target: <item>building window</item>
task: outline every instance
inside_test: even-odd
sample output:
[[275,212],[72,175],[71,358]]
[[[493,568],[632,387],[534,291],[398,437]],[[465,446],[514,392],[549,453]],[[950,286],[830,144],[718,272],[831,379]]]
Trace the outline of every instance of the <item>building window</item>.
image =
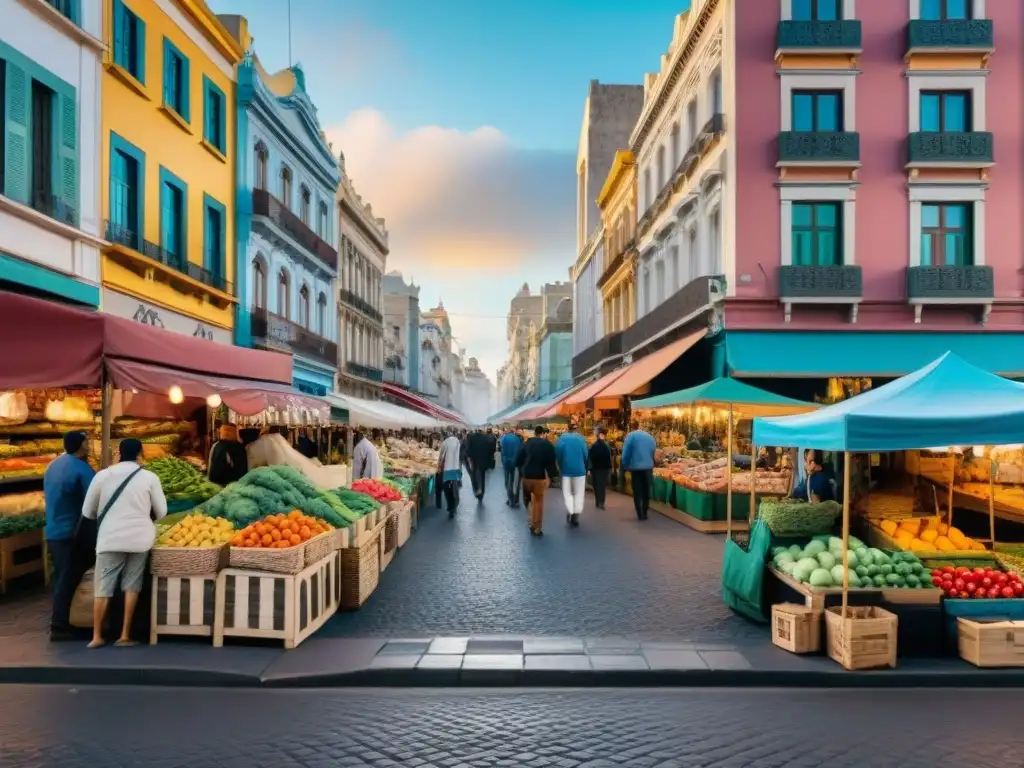
[[327,299],[325,294],[321,292],[318,296],[317,305],[317,332],[323,337],[328,337],[327,318]]
[[792,130],[800,132],[839,132],[843,130],[843,91],[826,90],[816,91],[802,90],[794,90],[791,95],[792,103]]
[[110,193],[109,205],[110,211],[110,239],[137,250],[141,249],[141,239],[143,228],[143,198],[145,158],[142,152],[115,134],[111,134]]
[[189,91],[189,61],[166,37],[164,39],[163,105],[176,113],[187,122],[190,120]]
[[650,167],[644,170],[644,205],[645,209],[650,207],[653,201],[651,177]]
[[309,189],[303,185],[300,188],[300,217],[303,223],[309,227],[310,219],[311,194]]
[[46,2],[68,19],[76,24],[80,24],[80,0],[46,0]]
[[186,236],[187,187],[180,179],[161,166],[160,171],[160,236],[160,244],[163,251],[171,257],[172,265],[179,270],[187,263]]
[[655,194],[660,194],[666,182],[665,174],[666,156],[665,146],[659,146],[657,151],[656,160],[657,181]]
[[831,266],[843,264],[842,243],[842,209],[839,203],[830,202],[792,203],[792,266]]
[[113,0],[113,59],[115,64],[127,72],[140,83],[145,83],[145,23],[120,0]]
[[280,172],[281,180],[281,189],[282,201],[287,209],[291,209],[292,201],[292,172],[288,166],[283,165]]
[[227,145],[226,140],[227,133],[226,126],[226,100],[223,91],[214,84],[208,77],[204,76],[204,141],[222,154],[226,154]]
[[836,21],[842,19],[842,0],[792,0],[792,19],[800,21]]
[[674,123],[671,130],[670,137],[670,174],[674,174],[681,160],[680,149],[680,128],[678,123]]
[[254,185],[256,189],[268,190],[268,165],[269,155],[266,145],[261,141],[256,144],[254,155]]
[[282,269],[279,274],[278,281],[277,304],[277,314],[285,318],[290,318],[290,279],[286,270]]
[[308,287],[303,285],[299,293],[298,316],[297,321],[304,327],[308,329],[310,326],[310,295]]
[[257,259],[254,263],[253,268],[253,293],[252,295],[254,307],[261,309],[267,309],[267,278],[266,267],[264,263],[261,259]]
[[921,266],[969,266],[974,264],[972,221],[972,205],[964,203],[943,203],[939,204],[922,204],[921,209]]
[[219,278],[225,276],[226,226],[226,208],[208,195],[204,195],[204,218],[205,222],[204,241],[204,266],[210,273]]
[[54,92],[41,82],[31,80],[31,136],[30,141],[31,169],[31,196],[32,208],[50,215],[54,209],[53,184],[53,170]]
[[925,20],[968,20],[972,18],[971,10],[972,0],[920,0],[920,19]]
[[723,112],[722,105],[722,76],[720,70],[716,70],[711,77],[709,85],[709,96],[710,112],[712,116]]
[[318,215],[317,232],[320,237],[325,240],[328,238],[328,222],[329,210],[326,202],[321,201],[318,205]]
[[966,132],[971,130],[971,91],[921,91],[920,96],[920,129],[924,132]]
[[698,107],[696,99],[692,99],[687,108],[687,113],[689,132],[689,146],[692,148],[697,136],[698,128],[697,122],[698,118]]

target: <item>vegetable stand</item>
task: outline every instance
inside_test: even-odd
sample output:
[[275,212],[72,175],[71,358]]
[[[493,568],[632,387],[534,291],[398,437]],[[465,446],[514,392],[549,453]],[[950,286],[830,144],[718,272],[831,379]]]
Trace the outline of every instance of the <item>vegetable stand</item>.
[[[780,418],[754,418],[753,435],[755,444],[809,448],[839,452],[843,454],[841,605],[825,608],[829,656],[849,669],[878,664],[895,665],[897,616],[879,604],[856,607],[850,605],[851,576],[858,577],[850,567],[852,472],[855,455],[924,449],[922,434],[929,443],[1006,445],[1018,439],[1024,427],[1024,386],[979,370],[949,352],[925,368],[879,388],[812,413]],[[905,591],[938,593],[937,609],[945,615],[959,602],[959,589],[944,586],[957,572],[949,565],[950,572],[944,569],[929,574],[943,589]],[[977,603],[991,603],[989,618],[1019,618],[1019,599],[989,600],[989,587]],[[948,393],[940,402],[926,393],[936,391]],[[884,654],[876,654],[880,643],[894,645]],[[899,553],[916,559],[920,553]],[[878,592],[878,603],[887,596]],[[919,527],[916,535],[925,536]]]

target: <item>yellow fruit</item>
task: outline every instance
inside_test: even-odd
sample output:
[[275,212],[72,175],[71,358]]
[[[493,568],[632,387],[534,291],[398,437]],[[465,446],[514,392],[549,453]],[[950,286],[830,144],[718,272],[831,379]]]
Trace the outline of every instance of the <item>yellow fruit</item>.
[[883,532],[890,536],[895,535],[898,527],[894,521],[890,520],[883,520],[880,525]]
[[919,537],[923,542],[930,543],[934,543],[938,536],[939,535],[937,530],[929,528],[921,532]]
[[914,536],[916,536],[920,529],[920,520],[909,519],[901,521],[899,528],[910,533]]
[[945,536],[940,536],[935,540],[935,545],[938,550],[941,551],[947,552],[956,550],[955,545]]
[[936,516],[932,516],[924,519],[924,524],[926,529],[937,529],[940,524],[940,519]]
[[949,526],[943,522],[938,525],[939,536],[945,536],[949,530]]
[[910,543],[910,551],[915,552],[931,551],[933,546],[933,545],[921,539],[913,539]]
[[977,551],[986,551],[986,547],[983,543],[976,541],[971,541],[970,546],[971,549]]
[[968,546],[968,538],[958,529],[954,527],[950,527],[946,535],[950,540],[952,542],[960,548],[966,548]]

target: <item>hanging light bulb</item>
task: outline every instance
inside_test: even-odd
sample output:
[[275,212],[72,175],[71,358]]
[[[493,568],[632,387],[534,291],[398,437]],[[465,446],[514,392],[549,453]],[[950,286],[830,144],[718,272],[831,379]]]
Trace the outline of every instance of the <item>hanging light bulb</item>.
[[206,402],[209,408],[214,409],[219,408],[222,402],[222,399],[220,395],[215,393],[207,397]]
[[181,404],[185,398],[180,387],[175,385],[170,388],[168,395],[171,403],[174,404]]
[[972,451],[973,451],[974,456],[981,458],[985,456],[986,447],[982,445],[978,445],[973,447]]
[[681,410],[678,408],[674,408],[673,411],[673,417],[678,420],[681,416]]

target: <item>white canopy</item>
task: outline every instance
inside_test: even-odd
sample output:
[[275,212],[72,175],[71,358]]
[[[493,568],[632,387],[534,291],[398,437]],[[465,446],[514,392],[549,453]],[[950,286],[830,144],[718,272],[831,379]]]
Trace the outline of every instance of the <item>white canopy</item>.
[[442,426],[441,422],[418,412],[383,401],[372,401],[345,395],[333,393],[327,396],[327,400],[336,407],[347,410],[349,414],[349,423],[356,426],[379,429],[397,429],[410,428],[432,429]]

